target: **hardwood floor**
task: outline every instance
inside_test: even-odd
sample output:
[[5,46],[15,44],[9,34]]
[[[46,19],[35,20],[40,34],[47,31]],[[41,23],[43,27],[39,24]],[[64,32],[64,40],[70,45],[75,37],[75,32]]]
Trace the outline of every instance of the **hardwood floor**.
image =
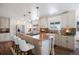
[[[11,42],[0,42],[0,55],[13,55],[13,54],[10,48],[12,44]],[[61,47],[55,47],[55,55],[74,55],[74,52]],[[78,52],[77,49],[76,52]],[[31,55],[33,54],[28,54]]]
[[55,55],[74,55],[74,51],[69,50],[65,48],[60,47],[56,46],[58,47],[55,47]]
[[12,55],[12,53],[9,47],[10,47],[11,43],[12,42],[0,42],[0,55]]
[[[10,41],[6,41],[8,42],[0,42],[0,55],[17,55],[14,50],[12,51],[11,47],[12,49],[12,42]],[[28,50],[28,55],[34,55],[31,53],[31,49],[29,52]],[[13,54],[13,52],[14,52],[14,53]]]

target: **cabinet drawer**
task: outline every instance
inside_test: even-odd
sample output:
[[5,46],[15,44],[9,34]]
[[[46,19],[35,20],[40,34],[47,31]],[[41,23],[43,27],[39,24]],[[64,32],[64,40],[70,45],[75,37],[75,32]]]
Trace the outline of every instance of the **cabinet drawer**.
[[61,46],[62,44],[61,45],[62,41],[61,38],[57,38],[56,40],[55,38],[55,43],[57,46]]

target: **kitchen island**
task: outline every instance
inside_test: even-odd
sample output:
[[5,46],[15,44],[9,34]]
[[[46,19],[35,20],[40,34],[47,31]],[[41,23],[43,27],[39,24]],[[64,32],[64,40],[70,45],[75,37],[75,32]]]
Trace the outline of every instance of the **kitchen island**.
[[32,51],[33,54],[36,55],[49,55],[51,51],[50,48],[50,44],[51,46],[50,41],[48,36],[50,34],[47,34],[47,36],[43,37],[45,36],[42,37],[44,38],[40,37],[40,34],[31,36],[30,35],[22,34],[24,33],[19,33],[18,35],[21,39],[26,40],[27,43],[30,43],[34,45],[35,47]]

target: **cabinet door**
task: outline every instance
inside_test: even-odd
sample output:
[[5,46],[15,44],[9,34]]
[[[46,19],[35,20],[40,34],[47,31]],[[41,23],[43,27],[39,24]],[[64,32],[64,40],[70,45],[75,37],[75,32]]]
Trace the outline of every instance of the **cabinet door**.
[[68,37],[68,48],[70,49],[74,49],[75,47],[75,45],[74,42],[75,44],[74,37]]
[[63,47],[67,48],[68,44],[68,38],[64,36],[62,36],[62,47]]
[[55,39],[55,43],[57,46],[61,46],[62,45],[61,42],[62,44],[61,36],[60,35],[56,35]]
[[74,11],[70,11],[68,14],[68,24],[70,28],[76,27],[75,26],[75,12]]
[[71,28],[75,27],[75,11],[71,10],[73,11],[70,11],[66,13],[61,15],[62,17],[62,28],[67,27],[67,26]]
[[48,28],[48,19],[46,18],[41,18],[40,21],[40,28]]
[[57,45],[58,47],[59,43],[59,39],[57,38],[55,38],[55,45]]
[[67,13],[65,14],[60,15],[62,16],[62,26],[60,27],[64,28],[67,27],[68,23],[68,14]]
[[55,35],[55,45],[58,45],[58,37],[59,36]]

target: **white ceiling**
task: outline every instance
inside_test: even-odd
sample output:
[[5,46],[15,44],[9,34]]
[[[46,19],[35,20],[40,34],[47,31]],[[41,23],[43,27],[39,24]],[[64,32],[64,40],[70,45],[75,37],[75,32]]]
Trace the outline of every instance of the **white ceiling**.
[[35,10],[36,12],[36,7],[39,6],[39,15],[42,16],[52,15],[54,10],[53,9],[53,8],[57,8],[55,9],[59,11],[56,12],[61,12],[66,10],[79,8],[79,4],[75,3],[0,3],[0,16],[13,17],[23,17],[24,14],[28,14],[29,11],[31,11],[34,16]]

